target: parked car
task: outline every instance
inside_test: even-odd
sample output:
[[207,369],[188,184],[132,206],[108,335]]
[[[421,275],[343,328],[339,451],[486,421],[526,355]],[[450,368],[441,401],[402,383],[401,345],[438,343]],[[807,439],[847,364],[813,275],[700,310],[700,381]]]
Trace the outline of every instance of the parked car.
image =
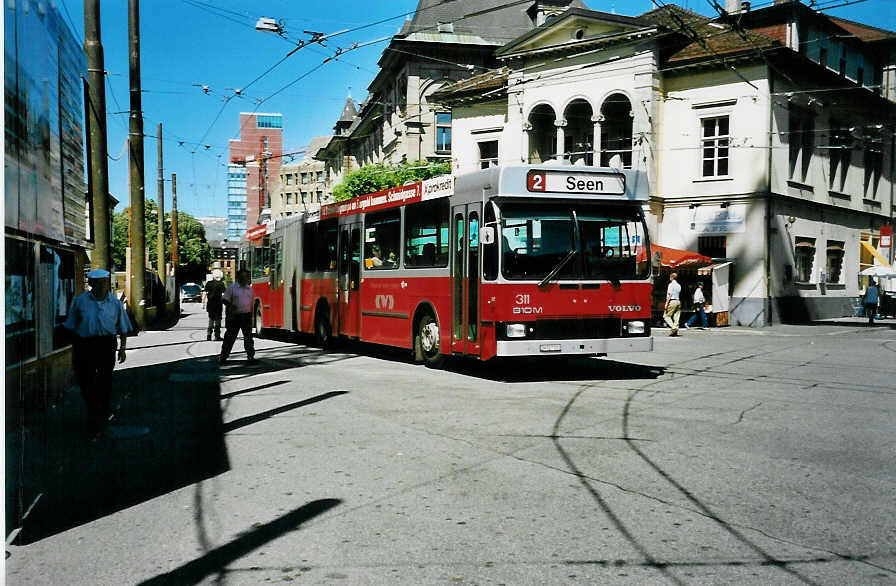
[[198,303],[201,302],[201,297],[202,289],[197,283],[186,283],[180,287],[180,299],[181,303],[194,302]]

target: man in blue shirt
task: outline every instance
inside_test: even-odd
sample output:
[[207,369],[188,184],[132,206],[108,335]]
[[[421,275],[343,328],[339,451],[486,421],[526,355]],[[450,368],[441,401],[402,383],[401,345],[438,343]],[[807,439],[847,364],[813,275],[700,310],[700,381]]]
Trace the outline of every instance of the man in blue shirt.
[[873,326],[875,315],[877,311],[879,299],[879,285],[872,279],[867,289],[863,301],[865,310],[865,314],[868,318],[868,324]]
[[[75,298],[64,326],[75,333],[73,348],[73,366],[88,413],[89,433],[93,439],[102,432],[110,416],[111,398],[111,375],[115,365],[116,351],[119,364],[126,360],[126,341],[131,325],[123,305],[110,291],[110,273],[102,269],[96,269],[88,273],[89,290]],[[116,349],[116,336],[120,337],[120,344]]]

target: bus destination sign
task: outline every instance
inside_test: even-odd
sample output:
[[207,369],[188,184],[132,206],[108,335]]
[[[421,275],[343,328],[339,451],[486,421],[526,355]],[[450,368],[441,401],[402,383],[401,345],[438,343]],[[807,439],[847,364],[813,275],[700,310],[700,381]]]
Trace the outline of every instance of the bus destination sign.
[[625,191],[625,176],[620,173],[596,172],[575,172],[544,170],[530,170],[527,175],[527,188],[529,192],[548,193],[569,193],[603,195],[623,195]]

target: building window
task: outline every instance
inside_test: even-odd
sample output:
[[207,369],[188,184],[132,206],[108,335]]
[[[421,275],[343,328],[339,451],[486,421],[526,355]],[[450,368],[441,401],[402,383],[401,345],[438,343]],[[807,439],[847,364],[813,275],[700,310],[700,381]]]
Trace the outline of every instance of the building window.
[[600,112],[604,119],[600,126],[601,138],[601,151],[600,155],[601,166],[621,168],[632,168],[633,120],[633,113],[631,103],[625,95],[617,93],[608,96],[602,105]]
[[713,258],[726,258],[727,254],[726,249],[726,236],[700,236],[698,239],[698,253]]
[[303,172],[302,174],[301,172],[301,183],[303,184],[307,184],[308,182],[308,174]]
[[7,369],[13,365],[35,357],[37,341],[35,315],[35,255],[33,245],[23,241],[7,238],[5,242],[5,352]]
[[286,174],[285,177],[285,185],[292,185],[293,183],[293,178],[292,174]]
[[702,151],[702,177],[712,177],[729,176],[729,116],[702,119],[702,137],[701,141]]
[[322,191],[318,191],[316,192],[317,200],[316,198],[317,203],[320,203],[322,201],[323,195]]
[[798,182],[806,182],[809,174],[809,170],[814,149],[814,118],[809,112],[792,107],[789,112],[789,136],[788,140],[789,150],[790,174],[791,179]]
[[323,182],[324,180],[324,172],[322,171],[318,171],[317,174],[317,181],[319,182]]
[[446,153],[451,151],[451,125],[452,117],[451,113],[436,113],[436,151],[442,153]]
[[287,193],[286,196],[286,204],[289,205],[293,204],[293,193]]
[[832,284],[837,284],[841,283],[842,266],[844,254],[844,241],[839,241],[827,240],[826,268],[826,282]]
[[479,142],[478,144],[480,156],[480,168],[483,169],[498,165],[498,141],[496,140],[491,141]]
[[257,124],[257,128],[282,128],[282,116],[260,115],[256,117]]
[[864,191],[866,199],[877,199],[877,193],[883,165],[883,154],[879,144],[871,144],[866,146],[864,153]]
[[796,282],[808,283],[811,282],[813,265],[815,253],[815,238],[796,237],[794,254],[796,269]]
[[831,134],[829,140],[829,174],[830,188],[839,191],[843,191],[850,164],[851,154],[851,137],[848,129],[843,127],[837,120],[830,120]]

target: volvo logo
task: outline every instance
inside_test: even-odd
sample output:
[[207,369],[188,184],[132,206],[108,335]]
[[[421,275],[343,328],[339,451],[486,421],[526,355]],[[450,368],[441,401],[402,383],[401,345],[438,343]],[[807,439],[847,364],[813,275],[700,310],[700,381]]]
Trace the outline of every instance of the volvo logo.
[[641,305],[609,305],[608,307],[609,311],[614,312],[630,312],[641,311]]

